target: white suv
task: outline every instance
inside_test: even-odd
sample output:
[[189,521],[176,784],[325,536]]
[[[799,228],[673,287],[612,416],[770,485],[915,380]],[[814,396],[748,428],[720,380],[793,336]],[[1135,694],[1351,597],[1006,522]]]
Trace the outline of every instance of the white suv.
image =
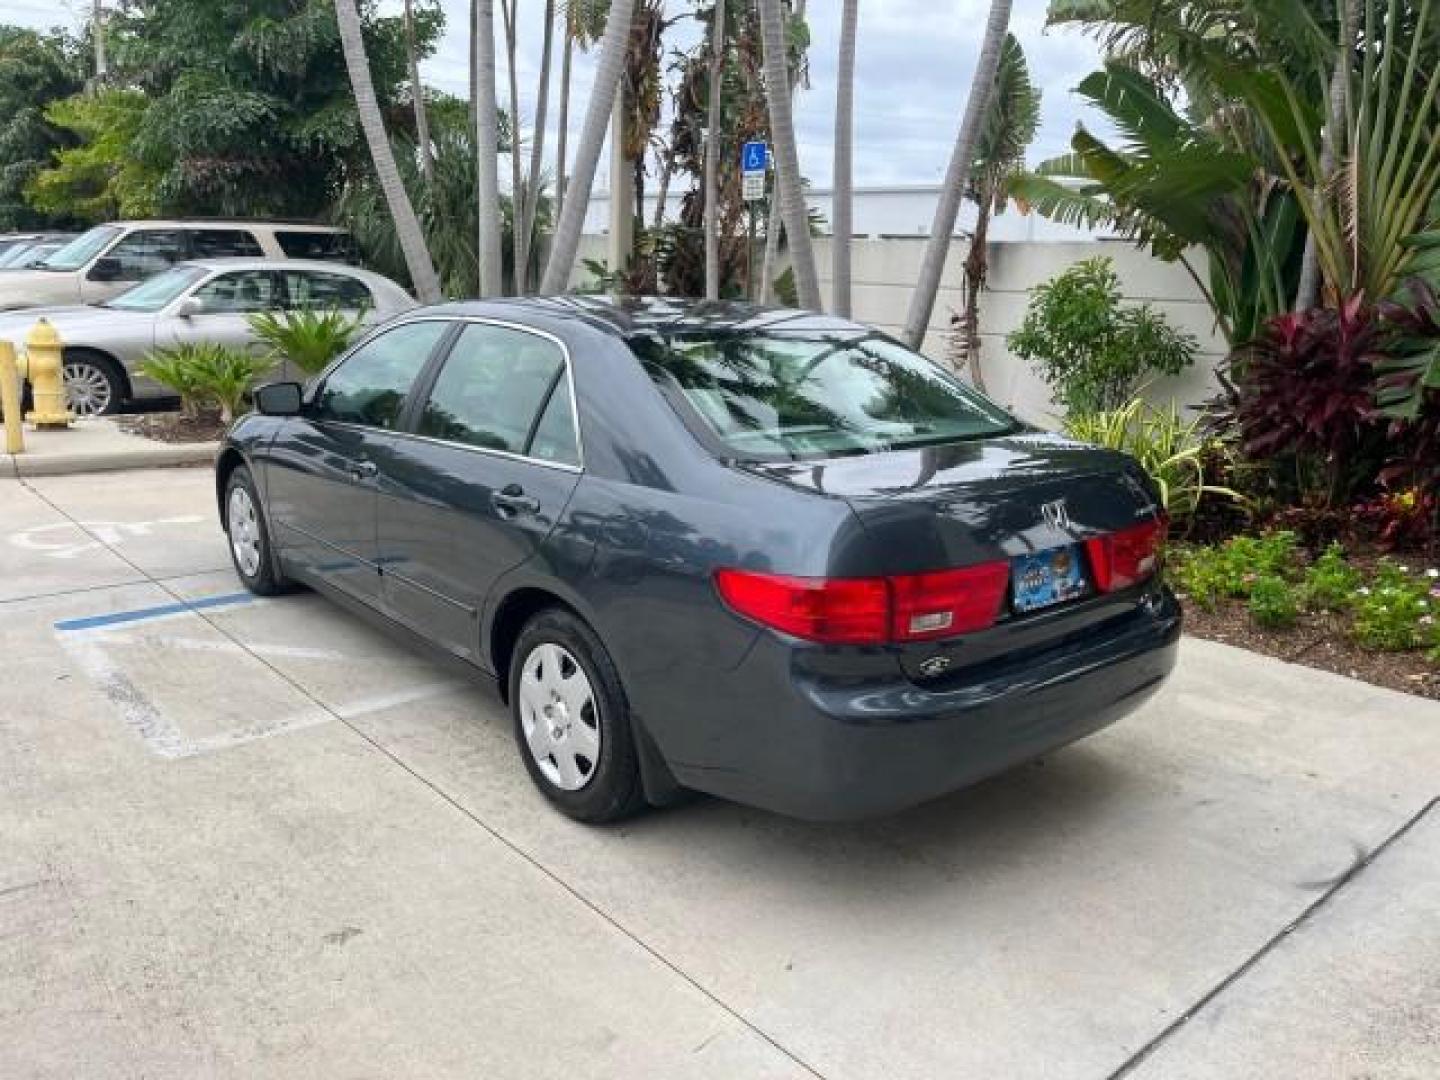
[[96,226],[50,255],[34,269],[0,275],[0,311],[45,306],[63,306],[95,303],[111,297],[178,262],[192,259],[229,258],[292,258],[354,262],[352,240],[344,230],[320,225],[265,222],[179,220],[122,222]]

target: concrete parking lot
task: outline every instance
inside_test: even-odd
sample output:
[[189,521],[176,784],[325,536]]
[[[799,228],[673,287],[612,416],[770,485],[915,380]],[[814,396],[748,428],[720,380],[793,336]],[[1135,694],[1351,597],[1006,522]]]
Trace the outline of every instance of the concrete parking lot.
[[0,480],[0,1077],[708,1077],[945,1078],[1436,1077],[1440,1058],[1440,706],[1210,643],[1187,640],[1176,679],[1142,714],[1051,758],[899,817],[857,826],[812,826],[705,799],[608,829],[582,828],[553,813],[527,782],[499,702],[308,593],[262,602],[240,593],[216,524],[207,469]]

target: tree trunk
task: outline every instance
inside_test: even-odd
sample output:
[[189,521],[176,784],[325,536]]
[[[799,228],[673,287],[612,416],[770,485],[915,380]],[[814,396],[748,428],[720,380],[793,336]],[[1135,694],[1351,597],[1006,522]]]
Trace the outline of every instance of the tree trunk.
[[502,220],[498,184],[498,110],[495,87],[494,0],[475,0],[475,22],[472,28],[474,61],[477,75],[475,104],[477,165],[479,293],[480,297],[494,297],[503,294]]
[[[1317,218],[1324,208],[1325,190],[1329,187],[1339,155],[1339,137],[1346,120],[1346,101],[1348,94],[1348,78],[1353,60],[1355,40],[1358,32],[1359,0],[1345,0],[1335,65],[1329,87],[1329,115],[1323,131],[1320,162],[1321,176],[1316,179],[1315,208]],[[1308,229],[1294,307],[1298,313],[1316,306],[1320,296],[1321,276],[1318,253],[1313,232]]]
[[354,0],[335,0],[338,29],[346,64],[356,101],[357,110],[380,186],[395,224],[397,235],[417,297],[424,304],[437,303],[441,298],[440,284],[418,218],[400,175],[376,97],[363,38],[361,22]]
[[659,166],[659,181],[657,191],[657,200],[652,220],[651,231],[657,231],[663,226],[668,200],[668,196],[675,170],[674,153],[668,149],[662,153],[657,152],[657,162]]
[[720,132],[726,21],[725,0],[714,0],[711,57],[708,87],[708,104],[704,168],[705,201],[704,212],[705,260],[705,299],[717,301],[720,297],[720,258],[718,224]]
[[1011,0],[993,0],[963,119],[938,202],[930,236],[905,325],[905,341],[916,350],[922,346],[932,316],[960,205],[974,162],[975,145],[984,120],[998,69],[1012,6]]
[[858,0],[843,0],[837,79],[837,94],[834,148],[832,258],[832,310],[841,317],[848,318],[852,315],[851,280],[851,249],[853,230],[853,139],[854,76],[858,15]]
[[781,214],[789,241],[799,303],[802,308],[817,311],[822,307],[794,132],[786,29],[780,0],[758,0],[770,123],[776,161],[776,180]]
[[[635,0],[612,0],[601,45],[597,70],[575,159],[573,178],[562,216],[557,224],[553,244],[541,285],[541,293],[556,294],[565,290],[574,263],[599,158],[605,141],[606,131],[624,70]],[[620,153],[624,149],[617,146],[611,152]]]
[[470,0],[470,17],[469,24],[471,32],[471,46],[469,50],[469,119],[471,132],[478,130],[477,110],[478,90],[478,77],[474,30],[478,23],[478,0]]
[[983,393],[985,388],[980,351],[979,316],[980,296],[985,287],[988,275],[988,229],[995,199],[994,192],[983,188],[979,193],[977,223],[965,264],[966,273],[963,324],[967,367],[972,384]]
[[568,130],[570,106],[572,65],[575,42],[572,22],[567,11],[564,46],[563,51],[557,138],[556,175],[556,196],[555,217],[557,221],[563,209],[568,178],[567,173]]
[[522,267],[522,238],[525,195],[521,164],[521,126],[517,63],[517,10],[519,0],[501,0],[502,22],[504,27],[507,62],[509,105],[511,136],[510,160],[511,166],[511,228],[513,272],[512,291],[518,295],[524,292]]
[[522,261],[523,272],[517,272],[517,281],[524,282],[524,288],[519,288],[516,292],[527,292],[530,279],[530,263],[533,250],[534,233],[541,187],[545,133],[547,118],[555,10],[555,0],[546,0],[542,53],[527,189],[524,208]]
[[405,0],[403,14],[408,65],[412,91],[412,99],[415,115],[417,141],[422,173],[428,188],[434,184],[434,161],[428,121],[428,112],[418,66],[417,48],[413,14],[413,0]]

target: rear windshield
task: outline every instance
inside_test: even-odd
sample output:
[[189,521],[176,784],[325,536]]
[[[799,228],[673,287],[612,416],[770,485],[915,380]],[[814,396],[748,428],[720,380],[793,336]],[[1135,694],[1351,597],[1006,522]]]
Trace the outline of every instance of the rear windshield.
[[927,359],[876,333],[800,334],[739,332],[688,334],[637,341],[634,347],[654,378],[670,383],[713,435],[741,460],[793,460],[868,453],[984,438],[1016,430],[1016,421]]

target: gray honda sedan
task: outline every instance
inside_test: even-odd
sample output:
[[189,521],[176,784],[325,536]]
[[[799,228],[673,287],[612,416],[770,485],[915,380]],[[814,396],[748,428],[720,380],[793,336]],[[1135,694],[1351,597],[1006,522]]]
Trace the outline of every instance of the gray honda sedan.
[[1166,523],[1151,482],[1132,459],[1029,428],[881,332],[819,315],[730,304],[566,298],[469,303],[416,310],[378,329],[307,387],[282,382],[259,390],[258,411],[235,424],[217,464],[217,500],[236,568],[248,589],[265,596],[304,583],[494,682],[511,710],[520,756],[539,790],[561,811],[585,822],[608,821],[695,789],[800,817],[838,820],[886,813],[941,795],[1092,733],[1136,708],[1161,685],[1174,663],[1182,616],[1158,566]]
[[110,299],[93,304],[29,309],[0,313],[0,338],[19,344],[41,316],[53,324],[63,342],[67,403],[71,411],[82,416],[114,413],[127,401],[166,396],[169,390],[134,373],[152,349],[187,342],[208,342],[241,347],[256,346],[248,318],[255,313],[303,309],[340,310],[369,322],[379,322],[415,306],[408,293],[390,279],[354,267],[320,261],[230,258],[182,262]]

